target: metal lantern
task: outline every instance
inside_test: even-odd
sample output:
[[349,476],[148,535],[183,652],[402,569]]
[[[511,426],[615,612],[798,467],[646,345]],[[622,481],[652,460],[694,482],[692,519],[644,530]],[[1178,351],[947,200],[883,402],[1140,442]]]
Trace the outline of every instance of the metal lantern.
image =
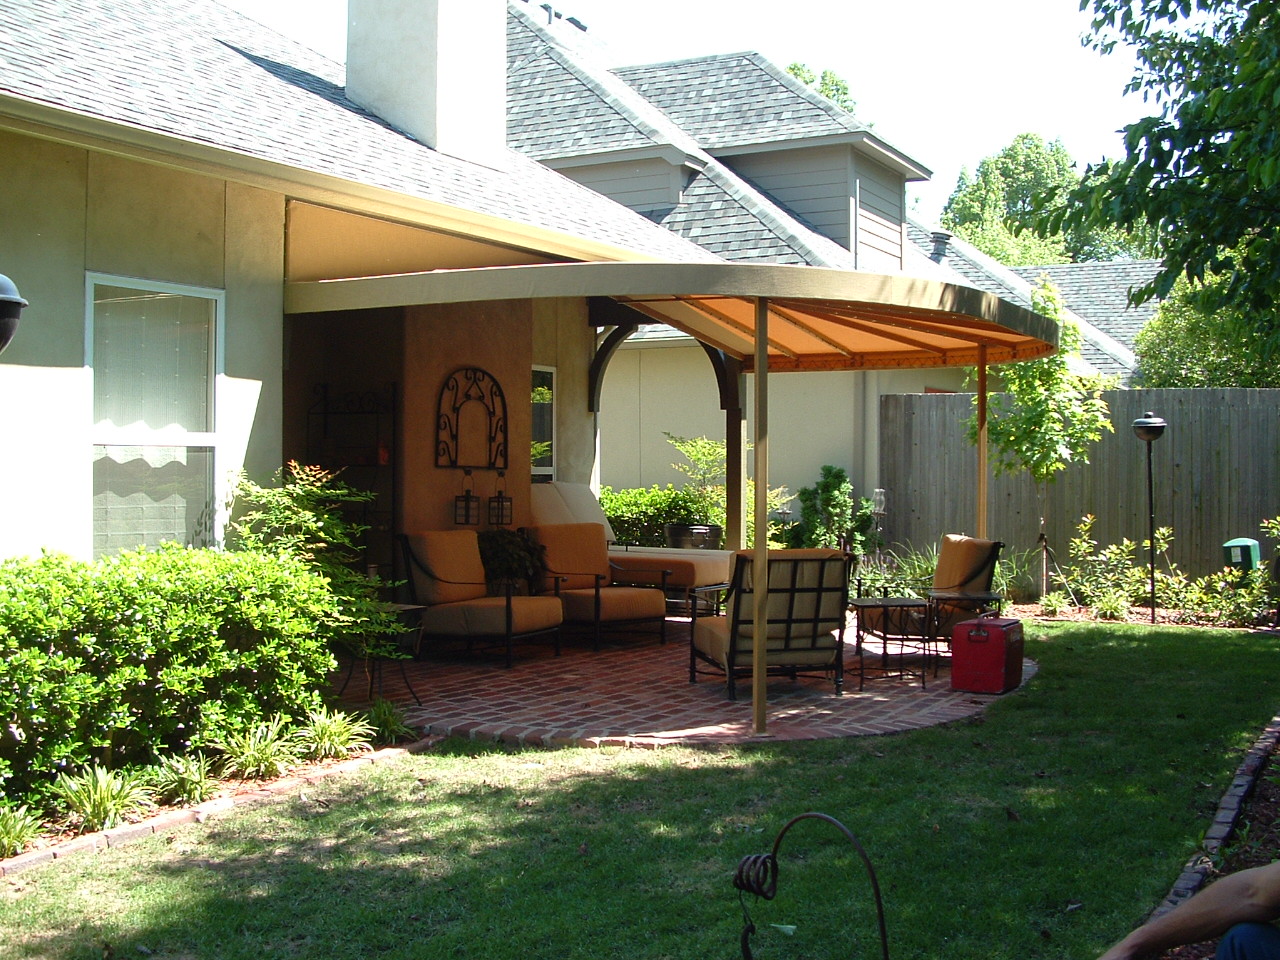
[[454,523],[460,525],[478,525],[480,521],[480,498],[473,492],[471,470],[467,469],[464,473],[464,489],[462,493],[455,497],[454,510]]
[[488,521],[491,526],[507,526],[513,522],[513,499],[505,493],[505,471],[498,471],[498,488],[496,493],[488,499]]

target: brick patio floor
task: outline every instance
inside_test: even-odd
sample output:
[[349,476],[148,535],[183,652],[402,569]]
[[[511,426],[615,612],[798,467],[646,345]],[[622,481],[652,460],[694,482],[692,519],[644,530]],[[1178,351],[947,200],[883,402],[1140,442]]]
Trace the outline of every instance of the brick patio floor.
[[[408,722],[425,733],[544,746],[656,746],[881,735],[940,724],[976,715],[996,697],[952,691],[945,657],[938,677],[929,676],[925,691],[917,681],[869,679],[863,692],[858,692],[857,657],[847,657],[845,695],[836,697],[830,681],[771,678],[768,684],[767,735],[760,737],[753,733],[750,681],[738,685],[738,701],[727,700],[724,683],[710,676],[688,683],[688,620],[670,618],[667,643],[659,646],[652,633],[620,636],[596,653],[587,641],[567,635],[561,657],[555,658],[548,643],[518,644],[514,666],[509,671],[495,657],[438,654],[403,663],[406,676],[423,703],[415,703],[395,662],[383,662],[378,680],[383,696],[404,708]],[[349,707],[365,704],[370,677],[359,662],[344,695]],[[1024,681],[1034,673],[1035,664],[1025,661]]]

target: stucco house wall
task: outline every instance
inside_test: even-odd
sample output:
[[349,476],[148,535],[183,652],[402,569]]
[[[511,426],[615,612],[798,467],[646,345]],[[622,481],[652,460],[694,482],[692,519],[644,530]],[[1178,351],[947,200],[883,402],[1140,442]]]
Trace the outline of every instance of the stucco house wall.
[[225,290],[224,367],[217,386],[218,476],[244,469],[268,472],[280,463],[281,435],[280,389],[284,198],[280,194],[8,132],[0,132],[0,155],[5,156],[6,182],[0,193],[0,216],[9,227],[0,233],[0,260],[8,275],[21,278],[21,293],[31,303],[0,367],[0,405],[11,413],[0,420],[0,442],[13,459],[0,474],[0,528],[4,555],[31,554],[46,548],[85,557],[91,552],[93,382],[87,347],[86,274],[93,273]]
[[[614,354],[604,381],[599,415],[601,483],[617,488],[681,483],[681,475],[669,465],[680,458],[663,433],[724,439],[725,427],[711,364],[704,351],[686,338],[663,341],[629,341]],[[879,433],[862,429],[863,424],[877,422],[879,395],[886,393],[952,392],[964,389],[964,373],[955,369],[774,374],[769,379],[771,484],[787,486],[792,493],[815,482],[824,464],[839,466],[848,472],[858,495],[867,496],[879,483]],[[752,429],[751,402],[754,380],[747,375],[744,386],[748,429]]]

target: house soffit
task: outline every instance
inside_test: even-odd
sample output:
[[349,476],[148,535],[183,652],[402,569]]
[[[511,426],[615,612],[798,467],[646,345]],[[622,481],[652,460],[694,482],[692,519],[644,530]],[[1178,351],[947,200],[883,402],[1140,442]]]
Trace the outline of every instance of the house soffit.
[[912,161],[907,157],[865,132],[790,139],[774,139],[707,148],[707,152],[718,158],[767,153],[780,153],[818,147],[848,145],[858,152],[869,156],[911,182],[931,179],[933,171]]
[[291,200],[287,208],[286,255],[286,279],[293,281],[323,280],[337,277],[372,276],[432,270],[554,262],[554,258],[523,248],[485,242],[478,239],[360,215],[338,209]]

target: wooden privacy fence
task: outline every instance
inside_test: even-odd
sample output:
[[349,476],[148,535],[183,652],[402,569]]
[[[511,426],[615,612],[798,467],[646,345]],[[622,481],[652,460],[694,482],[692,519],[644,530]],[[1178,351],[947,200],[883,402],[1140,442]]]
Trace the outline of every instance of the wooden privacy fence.
[[[1274,555],[1277,547],[1259,530],[1260,521],[1280,515],[1280,389],[1158,389],[1106,391],[1114,431],[1089,448],[1089,462],[1072,465],[1048,485],[1046,524],[1048,541],[1062,563],[1081,516],[1094,514],[1093,539],[1104,545],[1127,539],[1141,544],[1148,532],[1146,444],[1134,435],[1131,422],[1149,410],[1168,421],[1166,433],[1152,444],[1156,527],[1171,526],[1175,537],[1169,556],[1189,575],[1202,575],[1223,566],[1223,543],[1238,536],[1259,540],[1264,562]],[[947,533],[973,532],[976,512],[976,449],[966,438],[966,423],[973,409],[970,394],[885,395],[880,402],[880,479],[888,494],[884,533],[888,543],[924,547]],[[1035,487],[1026,474],[991,476],[988,500],[988,536],[1005,541],[1007,551],[1023,551],[1037,546],[1041,512]]]

